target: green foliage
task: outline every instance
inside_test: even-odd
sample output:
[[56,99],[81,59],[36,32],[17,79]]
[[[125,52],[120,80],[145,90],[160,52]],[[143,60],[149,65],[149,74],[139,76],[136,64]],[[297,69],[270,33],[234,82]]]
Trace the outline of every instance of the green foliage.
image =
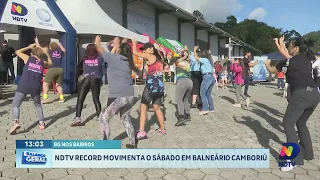
[[225,23],[219,22],[215,23],[214,25],[219,28],[229,33],[250,45],[261,51],[261,54],[266,54],[272,52],[277,51],[277,48],[274,43],[273,39],[280,36],[282,30],[274,27],[272,27],[263,22],[259,22],[255,20],[251,20],[247,19],[237,24],[237,20],[234,16],[230,16],[226,18],[228,19]]
[[203,15],[199,10],[195,10],[194,12],[193,10],[193,15],[200,19],[205,20],[204,16]]
[[315,53],[320,51],[320,31],[314,31],[312,32],[311,32],[303,36],[306,40],[311,39],[314,41],[314,46],[311,48],[314,53],[315,51]]
[[299,38],[303,37],[296,31],[294,30],[288,31],[288,30],[283,33],[285,37],[285,41],[288,41],[290,39]]

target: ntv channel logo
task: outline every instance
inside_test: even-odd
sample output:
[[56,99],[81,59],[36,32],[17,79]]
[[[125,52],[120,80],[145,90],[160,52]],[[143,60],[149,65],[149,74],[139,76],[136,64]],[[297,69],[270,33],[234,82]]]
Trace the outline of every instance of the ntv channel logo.
[[42,153],[38,153],[34,152],[24,151],[22,154],[22,164],[35,165],[45,165],[47,161],[47,159],[46,154]]
[[284,143],[280,152],[279,156],[279,160],[287,160],[283,162],[278,162],[279,167],[286,167],[295,166],[296,164],[296,162],[292,162],[290,161],[298,156],[300,152],[300,148],[298,144],[294,143]]
[[11,11],[12,17],[14,21],[23,22],[27,23],[27,19],[22,17],[28,14],[28,10],[27,9],[24,5],[13,2],[11,7]]

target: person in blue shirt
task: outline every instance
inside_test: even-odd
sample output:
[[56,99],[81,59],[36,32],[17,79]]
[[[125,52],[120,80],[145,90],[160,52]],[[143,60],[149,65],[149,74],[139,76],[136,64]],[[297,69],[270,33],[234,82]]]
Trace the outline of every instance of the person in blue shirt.
[[193,88],[191,93],[192,95],[192,103],[190,107],[193,108],[197,108],[198,106],[197,102],[197,98],[200,97],[200,88],[202,80],[202,75],[200,69],[200,62],[196,60],[193,51],[190,55],[191,63],[190,72],[191,70],[191,79],[193,83]]
[[205,115],[209,113],[210,112],[214,112],[214,108],[213,99],[211,95],[211,93],[213,89],[215,80],[214,81],[213,72],[213,63],[211,59],[210,53],[206,50],[201,52],[198,46],[194,46],[194,56],[197,61],[200,62],[201,66],[200,68],[202,76],[202,80],[200,90],[200,94],[202,102],[202,108],[199,114],[200,115]]

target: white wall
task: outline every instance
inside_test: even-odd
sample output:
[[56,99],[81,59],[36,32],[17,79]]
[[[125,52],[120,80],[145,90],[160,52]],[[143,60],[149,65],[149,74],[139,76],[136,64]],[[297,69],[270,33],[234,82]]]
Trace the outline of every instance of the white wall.
[[198,35],[197,39],[207,42],[208,42],[208,32],[204,30],[199,30],[197,34]]
[[219,55],[218,52],[218,36],[216,35],[214,36],[210,36],[210,45],[211,43],[210,47],[211,53],[213,56],[217,56]]
[[139,1],[134,1],[136,2],[129,3],[128,6],[128,29],[134,32],[139,33],[145,33],[149,35],[150,37],[155,38],[155,8],[144,3]]
[[195,30],[194,25],[187,23],[183,23],[181,26],[181,42],[183,45],[187,45],[189,49],[193,49],[194,45],[195,47],[195,41],[194,43],[195,37]]
[[178,40],[178,19],[175,17],[169,14],[163,14],[159,15],[159,36],[162,37],[169,39],[176,40]]
[[[96,1],[99,5],[109,17],[113,19],[116,22],[121,25],[122,25],[123,21],[122,14],[122,0],[96,0]],[[101,23],[103,23],[102,21]]]

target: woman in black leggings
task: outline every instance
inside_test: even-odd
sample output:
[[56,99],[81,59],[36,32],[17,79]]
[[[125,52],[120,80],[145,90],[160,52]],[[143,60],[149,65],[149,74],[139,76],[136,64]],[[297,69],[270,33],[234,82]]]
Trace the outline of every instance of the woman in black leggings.
[[76,117],[73,121],[71,125],[72,126],[77,126],[82,124],[81,121],[81,113],[83,108],[83,104],[88,93],[91,89],[93,101],[96,109],[96,113],[97,117],[99,117],[101,110],[101,106],[100,99],[99,99],[102,80],[102,68],[104,61],[102,57],[103,56],[100,56],[98,52],[95,44],[89,44],[86,49],[84,61],[83,59],[83,74],[79,77],[83,79],[80,83],[76,108]]
[[[291,95],[290,96],[285,114],[283,118],[283,125],[286,137],[286,143],[294,143],[300,146],[300,153],[294,159],[288,160],[297,165],[303,165],[305,160],[310,160],[314,159],[314,155],[313,151],[312,142],[309,130],[307,126],[307,122],[309,118],[313,113],[317,106],[320,98],[315,81],[312,76],[312,67],[311,60],[314,60],[314,56],[309,47],[311,44],[301,38],[297,38],[289,41],[287,51],[283,41],[285,37],[281,37],[279,41],[276,38],[276,43],[280,52],[287,60],[274,65],[269,61],[265,62],[268,71],[272,73],[283,72],[286,74],[287,81],[290,87],[289,91]],[[281,167],[281,171],[291,171],[295,166]],[[298,135],[295,129],[295,125],[298,130]]]

